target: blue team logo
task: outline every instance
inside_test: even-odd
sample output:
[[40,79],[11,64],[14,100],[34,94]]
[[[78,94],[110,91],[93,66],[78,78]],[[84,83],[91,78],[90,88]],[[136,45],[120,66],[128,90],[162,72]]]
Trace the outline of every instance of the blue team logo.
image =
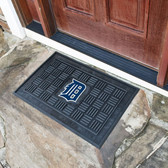
[[64,98],[65,100],[69,102],[70,101],[76,102],[81,95],[85,90],[86,89],[86,85],[74,79],[73,78],[71,83],[70,83],[65,87],[63,92],[61,92],[59,96]]

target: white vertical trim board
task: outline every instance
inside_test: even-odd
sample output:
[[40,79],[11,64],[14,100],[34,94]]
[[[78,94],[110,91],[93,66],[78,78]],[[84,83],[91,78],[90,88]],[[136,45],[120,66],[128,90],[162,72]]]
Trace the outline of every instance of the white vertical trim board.
[[107,73],[117,77],[126,82],[128,81],[128,82],[133,84],[140,88],[144,88],[163,95],[167,97],[168,97],[168,91],[166,91],[158,87],[147,82],[129,74],[111,66],[98,60],[91,57],[87,55],[73,49],[55,41],[50,39],[35,32],[25,28],[25,33],[26,31],[27,36],[37,41],[53,48],[59,52],[68,56],[74,59],[78,60],[83,63],[96,67],[106,72]]
[[24,38],[26,35],[26,34],[23,27],[22,26],[18,17],[16,13],[15,9],[11,0],[0,0],[0,6],[7,22],[10,29],[13,35],[14,35],[20,38]]

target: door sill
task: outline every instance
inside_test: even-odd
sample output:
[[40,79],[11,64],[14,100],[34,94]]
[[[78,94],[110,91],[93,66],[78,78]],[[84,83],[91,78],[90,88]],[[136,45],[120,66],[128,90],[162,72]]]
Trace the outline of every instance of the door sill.
[[36,22],[32,22],[32,23],[28,25],[25,29],[27,36],[33,39],[51,47],[55,49],[59,52],[79,61],[94,67],[102,70],[109,74],[114,75],[118,77],[126,82],[130,82],[137,85],[141,88],[142,87],[159,93],[163,95],[168,97],[168,85],[163,88],[164,89],[157,87],[156,82],[158,72],[131,61],[112,53],[92,45],[75,38],[60,32],[55,33],[51,38],[49,38],[45,37],[42,28],[40,24]]

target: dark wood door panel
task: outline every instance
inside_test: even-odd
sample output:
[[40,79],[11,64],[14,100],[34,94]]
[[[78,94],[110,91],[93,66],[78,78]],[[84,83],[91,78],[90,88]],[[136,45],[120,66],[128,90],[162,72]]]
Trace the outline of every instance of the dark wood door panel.
[[23,26],[25,26],[32,22],[33,18],[29,9],[27,2],[24,0],[15,0],[17,1],[13,0],[12,0],[17,11],[19,11],[19,15],[22,15],[22,18],[25,25]]
[[161,56],[162,37],[164,36],[168,15],[168,1],[164,0],[98,0],[51,0],[55,17],[57,24],[59,30],[67,33],[73,36],[77,37],[111,51],[117,53],[122,56],[132,60],[156,70],[158,70],[160,62]]
[[[144,52],[145,47],[144,44],[144,39],[138,36],[135,37],[135,35],[126,31],[122,31],[117,28],[111,28],[111,26],[107,26],[104,24],[99,25],[99,22],[95,22],[94,25],[92,20],[84,20],[79,24],[74,25],[76,22],[80,22],[81,19],[77,16],[72,17],[74,18],[69,19],[69,24],[67,29],[58,29],[61,31],[81,39],[88,42],[99,46],[100,47],[116,53],[122,56],[148,66],[150,66],[151,61],[148,61],[147,55]],[[153,65],[157,65],[157,60],[152,60]]]
[[40,21],[35,5],[35,0],[26,0],[28,6],[32,16],[33,20],[40,22]]
[[107,14],[107,23],[111,23],[111,25],[119,26],[117,27],[119,28],[126,29],[132,32],[137,33],[138,33],[145,36],[147,31],[147,26],[149,10],[149,0],[111,0],[107,0],[106,4]]
[[128,25],[128,24],[132,25],[137,26],[137,22],[139,10],[138,11],[139,5],[138,0],[108,0],[108,7],[110,11],[110,21],[115,21],[121,24],[121,23],[124,24]]
[[94,0],[65,0],[65,5],[67,9],[72,10],[77,12],[86,14],[91,15],[95,14],[94,13]]

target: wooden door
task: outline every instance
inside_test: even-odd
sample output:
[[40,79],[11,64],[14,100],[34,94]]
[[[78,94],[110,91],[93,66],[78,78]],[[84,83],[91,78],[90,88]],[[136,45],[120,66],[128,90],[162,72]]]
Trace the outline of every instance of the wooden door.
[[117,53],[122,56],[132,60],[156,70],[158,71],[161,57],[162,43],[168,16],[168,0],[51,0],[57,26],[60,31],[64,32],[104,48],[113,52]]
[[50,0],[12,0],[14,6],[22,24],[25,27],[31,23],[33,21],[41,23],[45,36],[49,37],[53,35],[56,31],[55,20],[54,22],[52,11],[50,7]]

